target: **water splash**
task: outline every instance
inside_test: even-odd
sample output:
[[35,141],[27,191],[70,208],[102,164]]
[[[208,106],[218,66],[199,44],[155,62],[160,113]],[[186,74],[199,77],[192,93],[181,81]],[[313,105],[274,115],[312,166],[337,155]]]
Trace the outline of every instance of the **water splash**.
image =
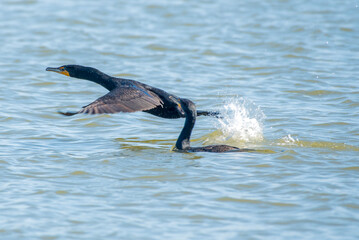
[[216,134],[216,138],[215,141],[224,143],[233,142],[243,142],[256,142],[263,141],[263,124],[265,116],[261,108],[251,101],[242,97],[234,97],[226,101],[224,105],[220,111],[222,118],[218,118],[215,126],[221,134]]
[[297,144],[299,141],[300,140],[296,137],[292,137],[289,133],[288,135],[283,137],[279,142],[278,145],[297,145]]

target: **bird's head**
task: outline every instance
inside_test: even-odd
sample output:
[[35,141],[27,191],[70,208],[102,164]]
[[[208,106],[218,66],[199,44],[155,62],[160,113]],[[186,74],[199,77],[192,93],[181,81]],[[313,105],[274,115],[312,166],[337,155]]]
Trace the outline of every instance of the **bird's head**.
[[51,71],[68,76],[77,78],[86,79],[88,78],[86,77],[96,72],[100,72],[96,69],[91,67],[87,67],[79,65],[64,65],[56,68],[52,67],[48,67],[47,66],[46,71]]

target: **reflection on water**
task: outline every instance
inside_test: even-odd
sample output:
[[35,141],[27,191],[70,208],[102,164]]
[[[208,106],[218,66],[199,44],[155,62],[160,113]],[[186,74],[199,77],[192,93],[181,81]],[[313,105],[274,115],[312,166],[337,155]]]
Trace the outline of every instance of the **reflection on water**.
[[[0,67],[0,126],[0,239],[289,239],[358,239],[358,159],[359,141],[358,54],[358,35],[359,9],[354,1],[325,1],[305,2],[297,0],[283,1],[134,1],[3,1],[0,10]],[[223,118],[198,117],[192,138],[192,145],[225,144],[258,149],[255,153],[181,153],[171,152],[185,119],[163,119],[144,113],[64,117],[58,111],[77,110],[106,93],[106,89],[94,83],[47,72],[45,67],[78,64],[95,67],[110,75],[134,79],[195,101],[199,110],[221,110]]]

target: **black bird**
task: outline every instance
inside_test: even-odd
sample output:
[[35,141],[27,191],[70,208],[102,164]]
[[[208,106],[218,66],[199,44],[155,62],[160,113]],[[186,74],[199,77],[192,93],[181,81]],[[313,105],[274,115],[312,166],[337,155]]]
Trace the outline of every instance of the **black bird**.
[[[94,68],[78,65],[64,65],[57,68],[48,67],[45,71],[53,71],[64,75],[81,79],[85,79],[99,84],[108,90],[110,92],[84,107],[80,111],[74,112],[59,112],[63,115],[70,116],[80,113],[93,114],[143,111],[159,117],[171,119],[185,117],[185,115],[179,104],[180,98],[174,95],[168,93],[163,90],[144,84],[140,82],[128,79],[112,77]],[[211,115],[216,116],[218,112],[198,111],[196,115],[203,115],[207,116]]]
[[187,99],[180,99],[179,103],[184,111],[186,116],[185,124],[177,140],[174,150],[181,152],[252,152],[256,150],[252,149],[247,149],[245,148],[241,149],[236,147],[225,145],[212,145],[201,147],[190,147],[190,138],[193,128],[195,124],[197,114],[196,113],[196,108],[195,104],[191,101]]

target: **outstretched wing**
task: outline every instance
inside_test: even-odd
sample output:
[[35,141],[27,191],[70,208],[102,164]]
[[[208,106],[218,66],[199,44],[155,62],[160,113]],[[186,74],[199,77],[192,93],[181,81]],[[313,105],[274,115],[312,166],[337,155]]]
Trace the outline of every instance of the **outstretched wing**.
[[163,103],[161,99],[155,94],[142,88],[135,85],[128,86],[122,86],[111,91],[105,95],[99,98],[95,101],[88,105],[83,107],[80,111],[76,112],[65,112],[67,113],[59,112],[62,114],[67,116],[71,116],[79,113],[94,114],[110,113],[125,112],[132,112],[148,110],[162,105]]

